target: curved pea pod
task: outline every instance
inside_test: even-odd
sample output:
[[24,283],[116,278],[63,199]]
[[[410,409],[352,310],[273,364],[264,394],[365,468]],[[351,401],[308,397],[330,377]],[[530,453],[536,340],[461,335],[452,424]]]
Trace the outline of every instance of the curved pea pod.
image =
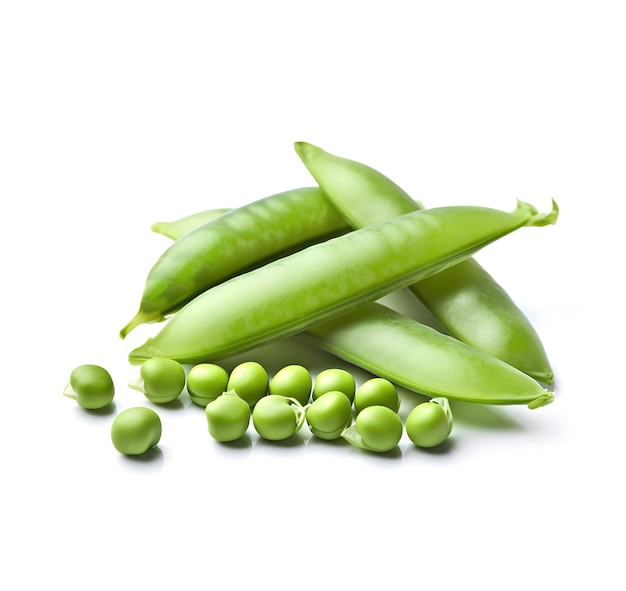
[[375,301],[337,318],[318,324],[297,336],[317,348],[327,351],[372,373],[415,392],[435,398],[442,397],[452,400],[476,403],[504,405],[526,404],[530,409],[543,406],[553,401],[554,393],[523,372],[488,354],[403,315]]
[[148,273],[137,314],[119,331],[122,339],[132,330],[143,323],[162,321],[199,294],[231,277],[307,245],[348,230],[347,223],[329,203],[321,188],[305,187],[266,197],[219,216],[185,233],[165,250]]
[[417,211],[316,244],[222,283],[197,296],[168,321],[158,334],[129,354],[129,362],[136,364],[155,356],[168,357],[183,363],[198,363],[240,353],[294,334],[440,271],[466,258],[488,244],[524,226],[539,226],[556,221],[556,204],[549,214],[541,214],[532,205],[520,201],[512,212],[476,206],[453,206]]
[[226,208],[217,208],[194,213],[172,221],[164,221],[156,222],[151,225],[151,231],[158,233],[175,240],[192,230],[221,216],[233,210]]
[[[552,383],[553,373],[542,342],[529,320],[500,285],[472,258],[422,280],[408,287],[430,311],[450,334],[471,345],[497,357],[545,383]],[[305,142],[296,142],[295,150],[307,168],[331,201],[353,228],[362,228],[422,208],[422,204],[415,201],[395,183],[376,170],[362,163],[336,156]]]

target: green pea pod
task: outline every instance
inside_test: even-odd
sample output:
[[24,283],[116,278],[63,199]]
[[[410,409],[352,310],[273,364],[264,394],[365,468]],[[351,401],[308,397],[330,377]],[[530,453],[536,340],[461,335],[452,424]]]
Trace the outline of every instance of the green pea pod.
[[305,187],[270,196],[256,201],[220,216],[185,233],[163,253],[149,272],[141,299],[139,311],[119,333],[123,339],[134,328],[144,323],[161,321],[199,294],[233,276],[310,244],[348,230],[347,223],[329,203],[323,192],[318,187]]
[[[505,361],[537,379],[551,384],[553,373],[541,340],[528,319],[500,285],[472,258],[409,286],[411,290],[450,334],[467,343]],[[378,171],[359,162],[336,156],[305,142],[296,142],[295,150],[307,168],[331,201],[353,228],[362,228],[424,207],[414,200],[396,184]]]
[[197,212],[173,221],[163,221],[152,224],[151,229],[152,231],[173,239],[177,239],[192,230],[221,216],[233,210],[226,208],[213,209]]
[[488,354],[405,316],[379,303],[370,303],[329,321],[312,326],[297,337],[320,349],[327,351],[368,371],[415,392],[435,398],[442,397],[452,400],[475,403],[504,405],[525,404],[532,408],[543,406],[553,401],[555,395],[525,373]]
[[476,206],[453,206],[420,210],[371,226],[353,231],[314,245],[226,281],[197,296],[168,321],[158,334],[129,354],[130,362],[136,364],[154,356],[169,357],[183,363],[197,363],[239,353],[297,333],[325,320],[332,318],[440,271],[470,256],[483,247],[521,227],[554,224],[559,213],[555,202],[551,213],[541,214],[530,204],[520,201],[512,212]]

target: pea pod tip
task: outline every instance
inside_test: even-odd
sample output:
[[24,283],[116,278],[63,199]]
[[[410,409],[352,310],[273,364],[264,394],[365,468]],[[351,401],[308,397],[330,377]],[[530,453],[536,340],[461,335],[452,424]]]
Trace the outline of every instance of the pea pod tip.
[[536,398],[527,405],[530,410],[542,407],[547,405],[553,402],[554,398],[554,392],[546,392],[540,396]]

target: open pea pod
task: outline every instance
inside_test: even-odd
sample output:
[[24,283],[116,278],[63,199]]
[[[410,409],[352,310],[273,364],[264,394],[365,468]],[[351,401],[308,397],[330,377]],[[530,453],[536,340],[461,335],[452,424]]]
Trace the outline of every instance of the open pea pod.
[[546,389],[533,378],[506,363],[455,338],[441,333],[374,301],[341,316],[314,326],[299,334],[298,338],[316,347],[331,353],[372,373],[415,392],[435,398],[440,397],[463,402],[504,405],[525,404],[532,408],[543,406],[553,401],[554,393]]
[[551,212],[542,215],[530,204],[518,200],[516,209],[509,212],[477,206],[451,206],[413,212],[327,240],[233,278],[206,291],[189,302],[152,338],[129,354],[129,362],[137,364],[156,356],[173,358],[182,363],[198,363],[240,353],[297,333],[443,270],[465,259],[492,242],[524,226],[540,226],[555,223],[559,213],[555,203]]
[[[553,379],[553,372],[539,336],[529,320],[506,292],[476,260],[470,258],[456,265],[407,286],[451,335],[512,365],[541,381],[551,383]],[[306,142],[297,142],[294,148],[304,164],[334,205],[353,228],[362,228],[422,208],[422,204],[415,201],[395,183],[378,171],[364,164],[334,155]],[[416,240],[413,247],[420,248],[420,243]]]

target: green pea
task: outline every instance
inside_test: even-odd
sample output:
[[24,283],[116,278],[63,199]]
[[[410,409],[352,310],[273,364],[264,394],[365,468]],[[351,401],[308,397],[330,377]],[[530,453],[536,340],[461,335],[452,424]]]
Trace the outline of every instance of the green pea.
[[111,437],[114,447],[121,453],[127,455],[139,455],[145,453],[159,443],[162,432],[162,425],[159,415],[150,408],[142,407],[131,407],[118,414],[113,421],[111,429]]
[[64,391],[64,395],[75,400],[82,408],[91,410],[104,408],[111,403],[114,397],[114,384],[109,372],[105,369],[97,365],[86,364],[77,367],[71,372],[69,382]]
[[287,439],[296,433],[302,425],[303,414],[301,405],[294,399],[290,399],[281,395],[271,395],[271,394],[260,399],[252,411],[252,419],[255,429],[262,438],[275,441]]
[[416,446],[426,448],[434,447],[443,443],[451,433],[453,425],[453,419],[448,400],[444,398],[435,398],[430,401],[419,404],[410,412],[406,419],[405,425],[407,434],[409,438]]
[[140,369],[140,379],[138,383],[128,385],[143,392],[148,399],[152,402],[161,404],[171,402],[178,398],[185,386],[186,377],[184,369],[181,364],[174,360],[166,358],[155,357],[147,360],[143,363]]
[[302,405],[306,405],[309,401],[311,395],[312,383],[312,377],[309,371],[304,367],[300,365],[289,365],[281,369],[274,375],[269,384],[269,391],[270,395],[279,395],[294,398]]
[[343,392],[337,391],[330,391],[322,394],[317,398],[306,408],[305,415],[308,426],[312,434],[321,439],[328,440],[338,439],[344,430],[350,425],[352,418],[352,407],[350,402]]
[[208,363],[201,363],[192,367],[189,371],[187,378],[187,390],[192,401],[197,404],[204,407],[227,390],[227,386],[229,378],[227,371],[219,365]]
[[377,405],[385,406],[396,412],[400,409],[400,399],[396,388],[391,382],[386,379],[380,377],[368,380],[361,385],[356,392],[354,400],[354,406],[357,414],[366,407]]
[[250,407],[246,401],[241,398],[233,391],[227,391],[208,404],[205,409],[205,413],[208,426],[208,430],[211,436],[218,441],[223,442],[233,441],[243,436],[246,432],[249,425],[250,417]]
[[267,371],[258,362],[250,361],[237,365],[231,372],[227,386],[227,390],[235,390],[238,396],[247,402],[249,407],[253,407],[260,399],[267,394],[269,383],[269,377]]
[[324,370],[317,375],[314,384],[312,396],[313,400],[317,399],[320,395],[330,391],[340,391],[348,398],[351,404],[354,399],[356,388],[355,378],[348,371],[341,369],[335,369],[333,368]]
[[367,407],[357,414],[354,426],[343,434],[343,437],[353,445],[375,452],[388,452],[397,446],[402,436],[403,428],[402,421],[397,413],[385,406],[375,405]]

